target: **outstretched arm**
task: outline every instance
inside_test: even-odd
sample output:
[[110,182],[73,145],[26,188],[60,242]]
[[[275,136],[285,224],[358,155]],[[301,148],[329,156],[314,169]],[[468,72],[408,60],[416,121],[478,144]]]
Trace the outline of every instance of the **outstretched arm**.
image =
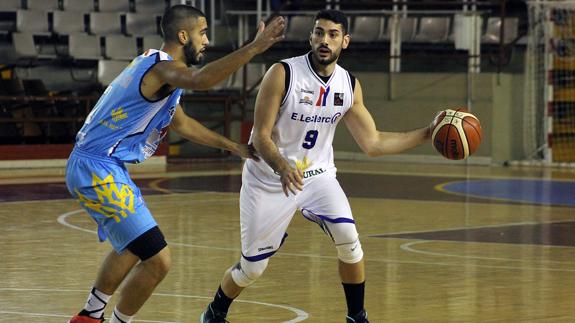
[[254,40],[245,46],[221,58],[206,65],[199,70],[191,69],[182,62],[166,61],[158,63],[154,68],[154,73],[162,84],[168,84],[174,87],[195,90],[207,90],[218,84],[251,60],[254,56],[263,52],[277,42],[283,39],[283,33],[285,26],[285,22],[283,17],[275,17],[266,27],[262,21],[258,27],[258,32]]
[[425,127],[406,132],[384,132],[378,131],[372,116],[364,105],[361,86],[357,79],[354,94],[354,103],[351,109],[344,115],[345,124],[360,147],[366,154],[372,157],[388,154],[396,154],[413,148],[423,143],[430,138],[431,132],[434,122]]
[[260,159],[255,154],[255,150],[250,146],[237,143],[207,128],[197,121],[186,114],[180,105],[178,105],[171,124],[171,128],[182,137],[190,141],[212,147],[227,150],[243,158]]
[[253,143],[259,154],[264,160],[276,173],[280,174],[283,189],[286,196],[288,195],[288,190],[295,194],[295,190],[303,190],[303,175],[299,169],[293,168],[281,154],[272,139],[272,130],[277,118],[282,98],[286,90],[284,82],[285,76],[285,72],[284,67],[280,64],[274,64],[265,75],[256,99],[253,135]]

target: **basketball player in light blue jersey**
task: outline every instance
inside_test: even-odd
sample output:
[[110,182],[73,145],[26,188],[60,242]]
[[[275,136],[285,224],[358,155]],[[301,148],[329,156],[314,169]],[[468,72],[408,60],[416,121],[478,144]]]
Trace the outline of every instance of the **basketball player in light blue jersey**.
[[113,249],[104,259],[93,287],[83,310],[71,319],[69,323],[90,323],[103,322],[105,306],[120,284],[125,283],[111,318],[112,323],[130,322],[168,272],[171,264],[170,252],[163,235],[147,207],[139,190],[131,179],[124,164],[142,162],[154,154],[170,123],[173,130],[186,139],[202,144],[227,150],[244,158],[256,158],[253,149],[246,145],[240,145],[208,129],[186,115],[179,104],[182,89],[207,90],[222,81],[253,58],[283,38],[284,20],[280,17],[274,19],[266,26],[260,22],[257,34],[252,42],[236,51],[197,70],[187,68],[201,61],[208,43],[206,18],[203,12],[191,6],[177,5],[168,9],[162,18],[161,24],[164,42],[160,50],[150,49],[133,60],[107,88],[87,118],[76,139],[76,143],[67,165],[66,180],[68,189],[97,223],[99,240],[110,240]]

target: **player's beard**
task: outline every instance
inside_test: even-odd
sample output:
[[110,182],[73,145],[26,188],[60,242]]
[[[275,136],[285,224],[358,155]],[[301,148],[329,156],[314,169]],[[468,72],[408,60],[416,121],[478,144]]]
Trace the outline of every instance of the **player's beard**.
[[193,44],[191,40],[185,44],[183,48],[186,61],[186,63],[188,66],[192,65],[196,65],[201,63],[203,59],[204,55],[203,54],[198,52],[193,46]]
[[318,47],[313,53],[318,63],[325,66],[329,65],[338,59],[340,51],[334,52],[330,50],[330,54],[332,54],[327,58],[323,58],[320,56],[319,49],[322,48],[328,48],[326,47]]

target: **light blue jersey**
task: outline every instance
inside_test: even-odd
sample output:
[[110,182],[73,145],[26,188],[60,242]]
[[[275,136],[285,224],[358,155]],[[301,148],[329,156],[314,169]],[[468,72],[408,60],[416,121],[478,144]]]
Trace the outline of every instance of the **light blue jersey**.
[[76,144],[67,164],[66,175],[67,188],[73,196],[98,224],[98,235],[101,241],[109,239],[116,251],[121,252],[135,239],[157,225],[145,203],[140,191],[130,177],[124,163],[139,163],[154,154],[175,112],[182,90],[177,89],[164,98],[153,102],[143,97],[140,91],[140,85],[145,74],[158,62],[172,59],[168,54],[157,50],[150,50],[134,59],[126,69],[111,83],[87,118],[76,139]]
[[182,92],[181,88],[177,89],[164,98],[156,101],[151,101],[142,96],[140,86],[144,75],[158,62],[172,59],[168,54],[157,50],[148,50],[147,52],[135,58],[107,88],[87,118],[76,138],[76,147],[83,151],[94,155],[111,157],[123,162],[134,163],[142,162],[154,154],[174,114]]

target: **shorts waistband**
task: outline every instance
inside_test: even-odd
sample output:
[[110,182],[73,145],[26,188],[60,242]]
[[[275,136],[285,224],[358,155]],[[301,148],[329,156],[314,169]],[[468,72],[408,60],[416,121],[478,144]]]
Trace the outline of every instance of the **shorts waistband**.
[[96,160],[109,163],[113,163],[117,165],[122,166],[125,164],[117,158],[99,155],[93,154],[75,146],[71,154],[71,156],[77,156],[94,160]]

